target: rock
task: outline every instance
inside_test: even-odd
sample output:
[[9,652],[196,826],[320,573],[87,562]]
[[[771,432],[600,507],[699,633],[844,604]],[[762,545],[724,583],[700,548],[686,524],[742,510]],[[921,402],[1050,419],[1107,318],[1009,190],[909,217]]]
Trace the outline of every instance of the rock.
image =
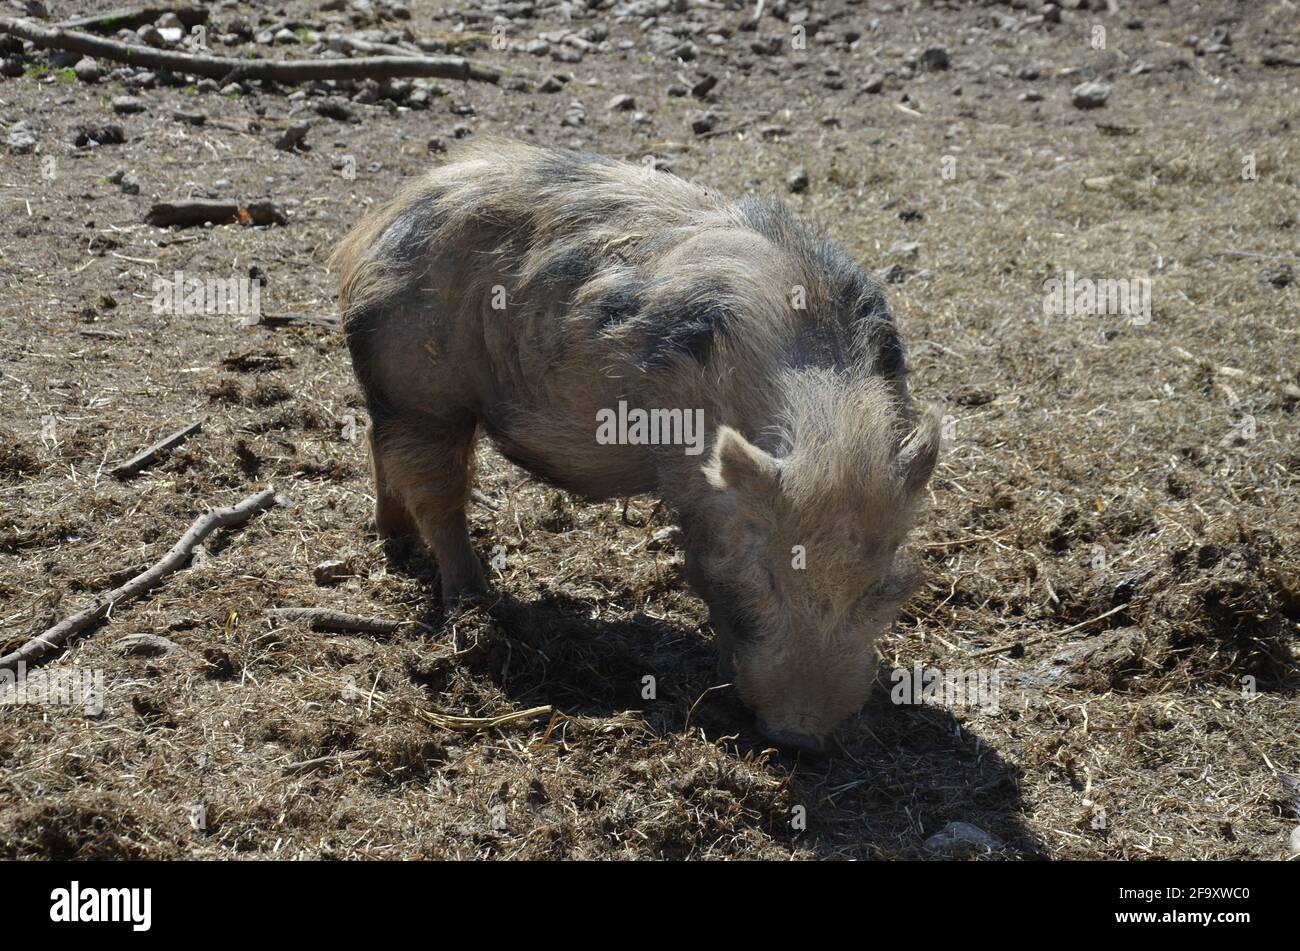
[[282,28],[273,34],[272,42],[277,45],[287,45],[298,44],[300,41],[298,36],[292,31],[286,28]]
[[1285,263],[1265,265],[1259,272],[1261,280],[1277,289],[1281,289],[1290,286],[1294,281],[1294,276],[1291,266]]
[[585,105],[579,100],[572,100],[568,110],[561,121],[562,127],[576,128],[585,124],[587,115]]
[[524,45],[524,52],[539,57],[548,55],[551,49],[550,44],[543,40],[535,39]]
[[646,546],[649,551],[656,551],[672,549],[678,546],[682,535],[681,530],[678,526],[669,526],[655,531]]
[[1038,102],[1043,100],[1043,94],[1039,91],[1034,89],[1030,89],[1019,95],[1018,100],[1025,102]]
[[202,113],[183,110],[177,110],[172,113],[175,120],[184,124],[196,126],[201,126],[205,124],[207,120],[207,116]]
[[112,101],[112,108],[115,113],[121,115],[127,115],[140,113],[145,111],[145,105],[143,101],[137,97],[131,96],[117,96]]
[[716,127],[718,120],[718,116],[711,112],[697,116],[691,120],[691,129],[697,135],[702,135],[712,131]]
[[798,167],[791,171],[786,178],[786,182],[787,190],[792,193],[802,193],[809,187],[810,181],[808,174],[804,168]]
[[139,181],[135,176],[127,174],[122,176],[118,183],[117,183],[124,194],[139,195],[141,188]]
[[884,82],[884,76],[878,73],[868,75],[861,89],[863,93],[872,94],[877,94],[882,91]]
[[289,126],[276,141],[275,146],[278,150],[287,151],[305,150],[309,148],[305,143],[305,137],[313,125],[308,121],[298,121]]
[[155,25],[161,29],[184,29],[184,23],[175,12],[165,12],[155,21]]
[[666,96],[674,98],[680,98],[689,95],[689,89],[685,84],[675,83],[668,86],[666,90]]
[[162,35],[154,25],[147,24],[138,28],[136,34],[139,41],[151,47],[161,47],[165,44]]
[[24,68],[22,59],[16,56],[9,56],[0,61],[0,75],[9,78],[21,77],[24,72]]
[[174,46],[180,43],[184,38],[185,34],[183,28],[160,28],[158,32],[164,44],[170,46]]
[[7,139],[7,145],[11,153],[16,155],[29,154],[35,150],[37,141],[27,127],[25,122],[17,122],[11,129]]
[[563,80],[556,75],[553,74],[548,76],[538,87],[539,92],[546,93],[557,93],[563,90],[565,84]]
[[79,81],[90,84],[98,83],[102,75],[102,71],[94,58],[87,56],[80,59],[73,68],[75,74]]
[[1289,855],[1292,857],[1300,857],[1300,824],[1292,830],[1289,840]]
[[179,652],[184,653],[190,653],[187,649],[176,643],[159,635],[148,633],[126,635],[115,641],[115,645],[121,652],[130,656],[145,657],[160,656]]
[[920,54],[919,61],[924,68],[932,71],[947,70],[950,66],[950,57],[948,49],[943,46],[932,46],[927,48]]
[[690,88],[690,94],[694,97],[700,99],[704,98],[717,86],[718,80],[715,75],[705,74]]
[[620,94],[613,97],[608,101],[607,105],[608,111],[630,111],[635,109],[636,102],[634,97],[629,94]]
[[343,98],[335,96],[330,96],[315,103],[313,108],[318,115],[340,121],[351,121],[355,118],[355,114],[348,102]]
[[275,224],[283,226],[289,223],[288,215],[281,206],[275,204],[268,200],[249,202],[246,207],[251,223],[256,226],[265,226]]
[[883,276],[883,281],[888,284],[901,284],[917,273],[914,269],[909,268],[899,263],[895,263],[888,268]]
[[1003,844],[1001,840],[976,826],[963,822],[950,822],[939,832],[926,839],[923,846],[926,850],[946,858],[956,858],[979,854],[985,854],[1002,848]]
[[317,564],[313,570],[313,577],[316,584],[320,586],[326,586],[334,584],[351,576],[353,572],[350,562],[345,560],[329,560]]
[[126,141],[124,132],[121,126],[109,123],[88,123],[79,125],[74,130],[74,146],[79,147],[92,147],[108,144],[121,144]]
[[920,243],[912,241],[901,241],[895,243],[888,249],[888,253],[898,255],[910,259],[914,259],[919,255]]
[[1106,103],[1110,93],[1110,86],[1103,82],[1085,82],[1074,87],[1071,91],[1071,102],[1078,109],[1091,109],[1103,107]]
[[1103,191],[1109,189],[1114,182],[1115,176],[1111,175],[1086,178],[1082,181],[1085,189],[1090,190]]

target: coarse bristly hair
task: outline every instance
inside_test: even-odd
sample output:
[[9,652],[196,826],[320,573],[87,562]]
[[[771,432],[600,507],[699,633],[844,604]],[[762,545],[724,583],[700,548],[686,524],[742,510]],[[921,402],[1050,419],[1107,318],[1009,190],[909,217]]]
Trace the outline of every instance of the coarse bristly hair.
[[[733,202],[668,173],[576,152],[487,138],[464,145],[355,228],[335,252],[346,335],[373,421],[371,439],[381,527],[416,523],[439,560],[446,597],[482,582],[462,525],[474,434],[484,429],[504,454],[538,476],[583,495],[597,497],[657,490],[678,513],[686,530],[689,573],[724,628],[735,628],[741,696],[799,732],[825,732],[832,708],[841,716],[862,684],[831,684],[838,653],[863,647],[850,630],[854,617],[884,617],[902,595],[908,573],[896,558],[938,454],[938,418],[911,403],[901,340],[879,286],[826,237],[802,225],[781,203],[750,197]],[[712,451],[701,459],[662,445],[643,451],[594,444],[591,421],[596,410],[624,400],[643,407],[701,407],[708,415]],[[792,547],[807,547],[816,569],[795,573],[782,567]],[[839,696],[818,713],[817,692]]]

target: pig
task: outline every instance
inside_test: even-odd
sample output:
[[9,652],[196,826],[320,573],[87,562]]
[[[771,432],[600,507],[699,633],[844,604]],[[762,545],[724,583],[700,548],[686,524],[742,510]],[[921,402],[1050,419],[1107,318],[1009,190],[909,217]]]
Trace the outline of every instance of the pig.
[[[346,340],[367,409],[377,532],[386,539],[419,534],[437,562],[445,604],[486,591],[485,575],[466,531],[477,436],[484,433],[501,454],[542,481],[595,501],[656,492],[681,525],[685,578],[708,606],[722,675],[754,713],[758,730],[784,749],[826,753],[838,725],[861,708],[874,677],[874,641],[892,622],[918,578],[903,541],[919,515],[941,446],[938,412],[911,399],[902,342],[880,287],[845,253],[778,202],[749,196],[734,202],[667,172],[572,151],[486,138],[460,148],[355,227],[334,253]],[[641,439],[597,440],[598,423],[620,406],[704,415],[708,450]]]

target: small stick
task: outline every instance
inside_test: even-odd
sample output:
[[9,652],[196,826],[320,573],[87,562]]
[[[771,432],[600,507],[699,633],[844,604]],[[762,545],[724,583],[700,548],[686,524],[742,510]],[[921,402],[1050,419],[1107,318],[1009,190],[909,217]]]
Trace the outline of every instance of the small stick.
[[476,488],[471,491],[471,497],[473,501],[491,510],[495,511],[499,510],[499,504],[493,499]]
[[455,730],[479,731],[552,714],[553,708],[549,704],[490,718],[464,717],[432,713],[423,714],[428,720],[436,725]]
[[364,751],[347,751],[287,765],[281,769],[282,775],[287,776],[299,775],[312,772],[322,767],[335,762],[342,764],[365,756]]
[[167,576],[185,566],[198,545],[216,529],[242,525],[258,514],[277,504],[277,495],[272,487],[247,497],[233,507],[210,510],[196,519],[181,538],[166,555],[149,568],[113,590],[96,598],[81,611],[61,621],[13,652],[0,657],[0,670],[12,670],[20,663],[31,663],[64,646],[71,638],[84,631],[103,618],[117,605],[133,600],[155,587]]
[[110,470],[110,474],[119,479],[126,480],[132,478],[141,471],[184,442],[191,436],[201,431],[203,420],[200,420],[166,437],[143,450],[135,456]]
[[1031,645],[1072,633],[1111,616],[1126,608],[1128,604],[1122,604],[1098,616],[1062,630],[1028,639],[1016,641],[1010,644],[981,650],[970,655],[976,657],[1007,652],[1019,645],[1024,646]]
[[345,613],[326,608],[296,607],[271,609],[268,613],[270,617],[286,620],[308,620],[313,630],[327,632],[352,632],[385,635],[395,634],[404,622],[370,618]]
[[274,329],[298,324],[336,328],[342,325],[338,316],[329,315],[295,314],[260,314],[256,320],[251,322],[251,326],[262,326]]

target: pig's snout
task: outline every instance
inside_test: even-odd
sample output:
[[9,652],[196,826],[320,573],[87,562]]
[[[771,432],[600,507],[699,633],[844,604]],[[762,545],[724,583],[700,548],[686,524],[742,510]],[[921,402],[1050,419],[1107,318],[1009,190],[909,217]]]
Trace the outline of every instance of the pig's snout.
[[760,733],[783,749],[800,752],[819,757],[828,754],[830,747],[829,737],[787,729],[773,727],[761,718],[756,718],[756,727]]

